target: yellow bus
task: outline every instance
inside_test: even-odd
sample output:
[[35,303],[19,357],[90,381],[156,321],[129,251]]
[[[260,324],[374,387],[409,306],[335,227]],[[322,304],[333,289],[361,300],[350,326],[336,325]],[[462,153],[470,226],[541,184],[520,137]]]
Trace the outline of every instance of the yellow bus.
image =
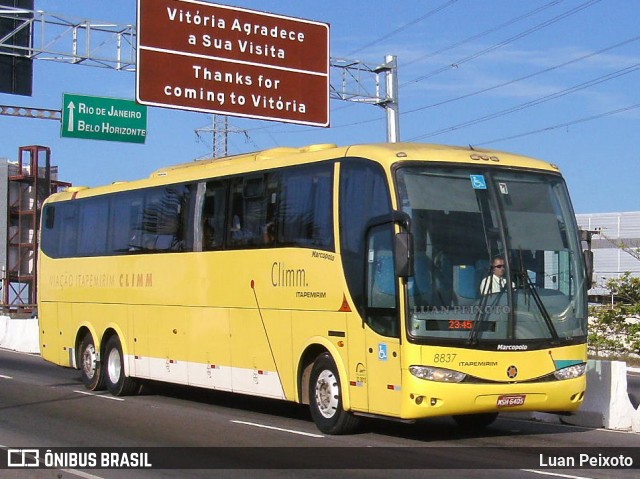
[[142,180],[92,188],[75,187],[50,197],[43,206],[39,266],[40,347],[44,360],[79,369],[85,386],[91,390],[107,389],[114,395],[136,394],[141,380],[161,381],[309,404],[315,425],[327,435],[353,432],[363,415],[409,420],[450,414],[461,426],[488,426],[501,411],[574,412],[582,403],[586,388],[587,274],[575,218],[564,181],[556,165],[503,152],[423,144],[400,143],[350,146],[316,145],[300,148],[281,148],[163,168]]

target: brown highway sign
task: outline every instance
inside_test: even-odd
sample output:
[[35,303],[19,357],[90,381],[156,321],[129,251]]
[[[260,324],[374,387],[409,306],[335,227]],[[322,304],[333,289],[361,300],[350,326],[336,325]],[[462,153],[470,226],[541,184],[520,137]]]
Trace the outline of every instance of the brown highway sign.
[[141,104],[329,127],[329,28],[327,24],[250,10],[190,0],[138,0],[138,57],[136,91],[137,101]]

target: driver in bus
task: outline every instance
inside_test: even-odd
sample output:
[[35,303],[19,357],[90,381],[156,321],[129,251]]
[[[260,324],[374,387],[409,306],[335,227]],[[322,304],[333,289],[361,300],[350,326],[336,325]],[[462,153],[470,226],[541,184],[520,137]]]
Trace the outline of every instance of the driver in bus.
[[[502,292],[506,288],[505,267],[505,261],[504,257],[498,256],[493,259],[491,267],[491,274],[482,280],[480,286],[480,291],[482,295]],[[514,286],[513,282],[511,286]]]

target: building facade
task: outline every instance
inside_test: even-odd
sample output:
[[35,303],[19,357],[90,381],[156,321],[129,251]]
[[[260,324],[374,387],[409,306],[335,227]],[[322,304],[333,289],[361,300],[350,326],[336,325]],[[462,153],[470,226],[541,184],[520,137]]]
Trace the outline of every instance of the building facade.
[[592,248],[594,255],[594,274],[593,278],[594,284],[590,295],[607,295],[611,293],[604,286],[609,279],[621,277],[624,273],[629,272],[633,276],[640,277],[640,211],[632,212],[576,214],[577,223],[581,229],[592,231]]

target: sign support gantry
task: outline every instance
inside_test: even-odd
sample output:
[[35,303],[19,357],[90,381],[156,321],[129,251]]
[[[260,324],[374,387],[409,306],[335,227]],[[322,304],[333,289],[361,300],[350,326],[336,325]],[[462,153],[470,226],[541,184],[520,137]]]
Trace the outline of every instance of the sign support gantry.
[[[17,27],[0,38],[0,52],[14,56],[21,56],[35,59],[85,65],[127,71],[135,71],[136,55],[135,46],[136,26],[132,24],[120,24],[82,19],[44,12],[39,10],[32,11],[32,18],[26,18],[17,16],[25,13],[25,9],[4,6],[0,8],[0,19],[16,19]],[[30,31],[31,45],[26,47],[17,46],[12,44],[13,39],[23,31]]]
[[398,142],[400,138],[397,67],[397,57],[393,55],[386,55],[384,64],[374,65],[354,60],[330,58],[330,66],[339,71],[340,77],[336,84],[331,83],[330,97],[335,99],[359,103],[365,103],[374,105],[384,108],[387,114],[387,142]]
[[[22,48],[11,46],[13,55],[18,55],[36,59],[92,66],[132,72],[136,72],[136,26],[132,24],[121,24],[74,18],[35,10],[33,18],[23,20],[14,31],[8,33],[0,39],[0,52],[9,48],[11,39],[25,29],[32,31],[32,46]],[[384,108],[387,114],[387,141],[395,142],[400,140],[397,68],[397,57],[392,55],[386,55],[384,63],[376,65],[354,60],[335,58],[330,58],[330,66],[335,74],[330,83],[330,98],[345,101],[375,105]],[[0,17],[4,18],[13,17],[25,10],[2,6],[0,10]],[[25,116],[40,118],[32,114],[22,115],[19,107],[11,107],[11,110],[3,109],[0,104],[0,114],[9,114],[13,116]]]

